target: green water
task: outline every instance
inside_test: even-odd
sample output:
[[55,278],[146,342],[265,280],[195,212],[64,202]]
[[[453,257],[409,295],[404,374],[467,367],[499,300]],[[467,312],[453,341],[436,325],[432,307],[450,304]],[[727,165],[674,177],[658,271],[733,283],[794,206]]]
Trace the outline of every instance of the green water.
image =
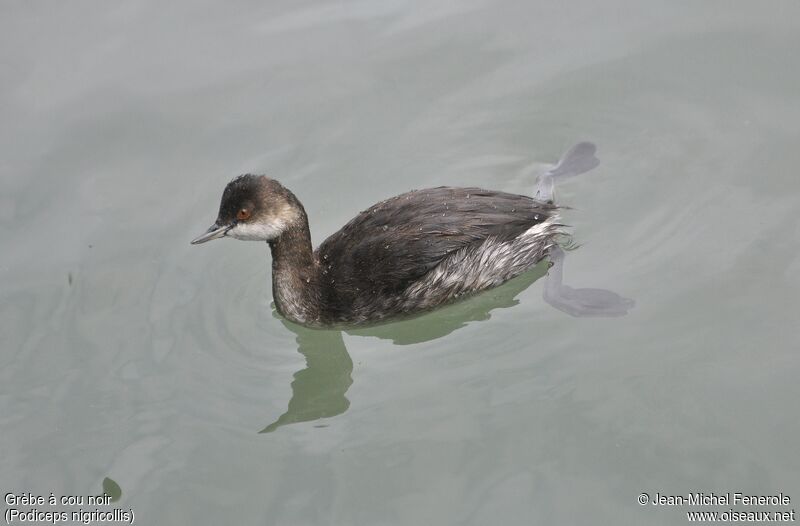
[[[96,495],[115,482],[122,495],[110,506],[134,510],[137,524],[415,525],[420,524],[686,524],[685,507],[640,506],[639,493],[737,492],[790,495],[792,509],[800,499],[798,398],[800,283],[800,5],[795,2],[398,2],[179,2],[5,2],[0,11],[0,491],[44,495]],[[603,287],[637,300],[625,318],[578,320],[542,301],[543,267],[485,295],[419,318],[359,331],[310,331],[283,321],[272,312],[267,245],[224,240],[194,248],[188,242],[213,222],[224,183],[241,172],[268,173],[293,190],[307,208],[315,245],[372,203],[412,188],[456,184],[532,194],[536,171],[581,139],[598,143],[599,168],[557,190],[579,249],[568,254],[564,281],[575,287]]]

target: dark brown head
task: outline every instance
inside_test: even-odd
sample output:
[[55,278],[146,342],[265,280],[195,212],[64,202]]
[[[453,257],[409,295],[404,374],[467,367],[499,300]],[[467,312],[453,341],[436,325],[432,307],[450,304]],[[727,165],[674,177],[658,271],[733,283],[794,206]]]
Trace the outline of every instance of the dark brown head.
[[242,240],[271,241],[277,238],[287,229],[302,225],[305,215],[303,207],[292,193],[276,181],[265,176],[248,174],[240,176],[228,183],[222,195],[218,217],[214,225],[209,228],[207,232],[193,240],[192,245],[227,236]]

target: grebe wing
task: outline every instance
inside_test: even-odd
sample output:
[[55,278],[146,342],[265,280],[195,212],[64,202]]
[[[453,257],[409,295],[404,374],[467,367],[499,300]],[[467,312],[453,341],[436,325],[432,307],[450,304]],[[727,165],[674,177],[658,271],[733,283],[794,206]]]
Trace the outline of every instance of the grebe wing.
[[499,242],[515,238],[528,229],[553,215],[556,207],[526,196],[474,188],[439,187],[425,190],[414,191],[385,200],[362,212],[321,244],[317,251],[323,270],[324,279],[329,277],[338,288],[351,288],[355,292],[399,292],[434,268],[449,254],[474,243],[480,243],[491,237]]

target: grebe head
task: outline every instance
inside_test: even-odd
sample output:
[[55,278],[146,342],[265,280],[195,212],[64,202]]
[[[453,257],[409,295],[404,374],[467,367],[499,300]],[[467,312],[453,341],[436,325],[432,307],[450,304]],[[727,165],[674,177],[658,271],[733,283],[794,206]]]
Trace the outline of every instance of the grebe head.
[[190,244],[198,244],[222,237],[229,236],[240,240],[271,241],[276,239],[287,229],[301,225],[304,214],[302,206],[293,194],[276,181],[265,176],[248,174],[237,177],[226,186],[222,196],[217,220],[204,234],[192,240]]

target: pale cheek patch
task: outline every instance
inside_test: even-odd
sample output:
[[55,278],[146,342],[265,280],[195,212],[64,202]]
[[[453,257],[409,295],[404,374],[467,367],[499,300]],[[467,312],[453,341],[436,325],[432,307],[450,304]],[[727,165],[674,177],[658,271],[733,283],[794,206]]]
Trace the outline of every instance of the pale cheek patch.
[[240,223],[228,231],[227,235],[236,239],[242,240],[261,241],[269,241],[278,237],[285,229],[285,222],[278,220],[258,223]]

